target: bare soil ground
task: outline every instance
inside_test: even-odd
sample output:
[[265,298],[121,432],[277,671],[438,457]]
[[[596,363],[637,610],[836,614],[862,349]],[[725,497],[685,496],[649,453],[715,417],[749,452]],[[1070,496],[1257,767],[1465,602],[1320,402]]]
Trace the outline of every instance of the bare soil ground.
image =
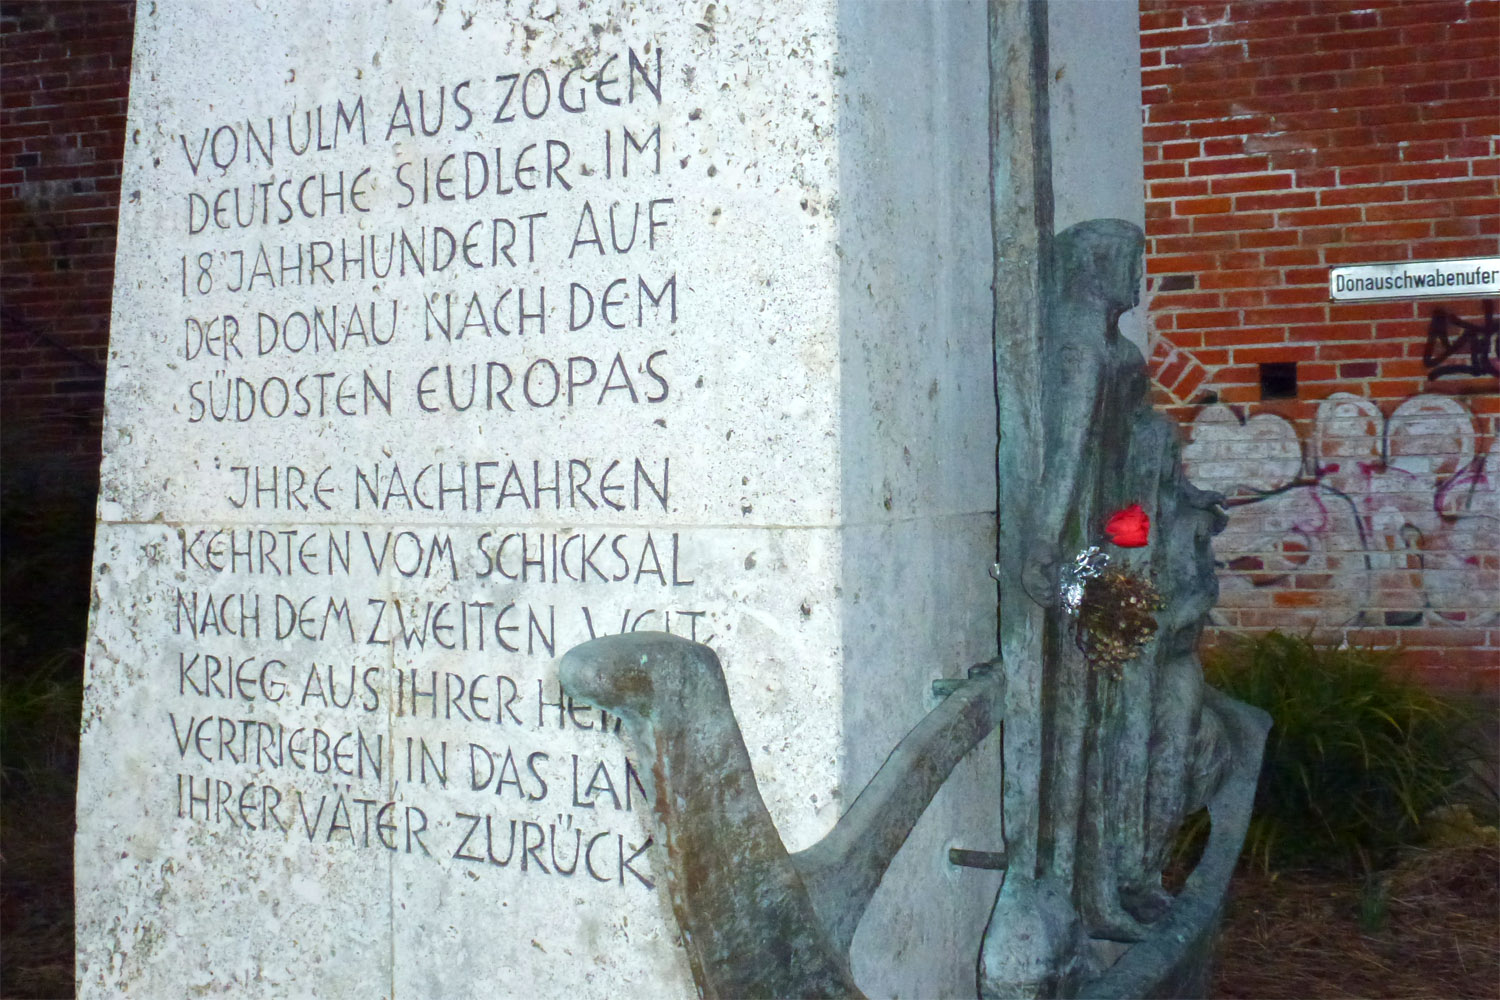
[[1286,998],[1500,998],[1500,848],[1492,841],[1409,851],[1397,865],[1369,882],[1293,873],[1274,878],[1248,870],[1236,877],[1219,945],[1219,961],[1213,989],[1215,997],[1266,1000]]

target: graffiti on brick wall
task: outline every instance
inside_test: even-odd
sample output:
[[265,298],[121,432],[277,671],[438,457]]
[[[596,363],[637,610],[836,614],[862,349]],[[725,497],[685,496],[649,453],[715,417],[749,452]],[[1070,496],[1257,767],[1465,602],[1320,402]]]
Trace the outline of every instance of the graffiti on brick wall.
[[1470,323],[1442,308],[1435,309],[1431,316],[1423,360],[1430,381],[1448,375],[1465,376],[1481,376],[1500,375],[1500,356],[1497,352],[1497,342],[1500,338],[1500,326],[1496,320],[1494,300],[1486,300],[1483,304],[1483,319],[1477,323]]
[[1221,584],[1218,623],[1237,624],[1236,610],[1306,609],[1301,621],[1329,626],[1480,625],[1500,622],[1500,441],[1481,454],[1473,415],[1457,398],[1426,394],[1409,397],[1386,416],[1371,400],[1340,392],[1323,401],[1305,441],[1289,420],[1266,412],[1243,419],[1225,405],[1206,406],[1194,422],[1184,459],[1193,481],[1230,497],[1230,525],[1215,541]]

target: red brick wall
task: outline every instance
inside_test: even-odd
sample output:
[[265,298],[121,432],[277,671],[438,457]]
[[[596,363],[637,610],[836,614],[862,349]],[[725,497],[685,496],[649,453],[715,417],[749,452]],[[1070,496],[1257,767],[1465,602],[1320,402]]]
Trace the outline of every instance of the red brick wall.
[[107,344],[134,10],[131,2],[7,3],[0,8],[0,274],[3,278],[0,320],[0,369],[5,377],[0,409],[6,476],[45,470],[97,476],[104,367]]
[[[1310,629],[1371,644],[1405,646],[1409,664],[1446,683],[1493,686],[1500,678],[1500,405],[1496,375],[1440,374],[1423,361],[1435,312],[1483,329],[1486,304],[1474,299],[1330,304],[1327,270],[1336,265],[1500,254],[1500,4],[1496,0],[1180,2],[1141,0],[1152,360],[1160,403],[1180,420],[1193,441],[1184,453],[1195,479],[1232,496],[1231,524],[1215,548],[1222,563],[1219,630]],[[1295,389],[1280,383],[1262,364],[1296,362]]]

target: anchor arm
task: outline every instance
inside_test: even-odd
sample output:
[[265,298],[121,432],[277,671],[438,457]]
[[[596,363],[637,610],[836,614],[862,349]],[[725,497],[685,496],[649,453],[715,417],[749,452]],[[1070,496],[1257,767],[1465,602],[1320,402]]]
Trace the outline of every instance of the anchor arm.
[[983,671],[977,669],[902,739],[835,826],[820,842],[790,857],[835,948],[846,955],[861,918],[896,853],[957,764],[1001,722],[1005,684],[1003,671],[991,668]]

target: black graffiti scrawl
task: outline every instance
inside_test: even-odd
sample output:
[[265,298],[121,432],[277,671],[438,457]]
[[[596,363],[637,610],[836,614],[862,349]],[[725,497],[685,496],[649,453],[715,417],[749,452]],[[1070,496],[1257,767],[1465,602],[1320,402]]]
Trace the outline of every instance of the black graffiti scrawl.
[[1496,320],[1494,299],[1483,302],[1483,318],[1477,325],[1467,322],[1441,308],[1435,309],[1431,318],[1423,360],[1429,370],[1428,379],[1433,380],[1449,375],[1466,376],[1481,376],[1500,375],[1500,354],[1497,350],[1500,328]]

